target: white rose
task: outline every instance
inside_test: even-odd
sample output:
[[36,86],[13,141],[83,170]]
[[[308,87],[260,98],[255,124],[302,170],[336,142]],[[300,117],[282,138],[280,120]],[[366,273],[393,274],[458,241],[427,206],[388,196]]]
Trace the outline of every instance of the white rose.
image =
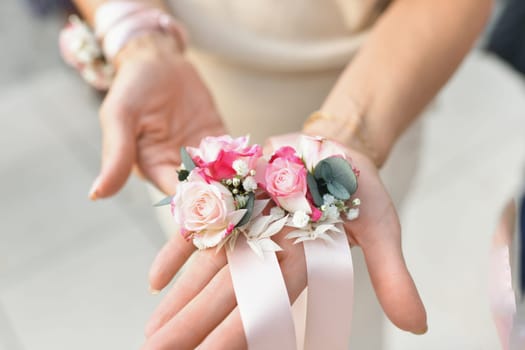
[[294,213],[292,221],[293,225],[298,228],[303,228],[309,223],[310,219],[310,218],[305,212],[301,211],[298,211]]
[[173,214],[175,221],[184,232],[189,232],[193,233],[193,241],[196,246],[201,249],[215,246],[232,231],[236,224],[240,221],[246,210],[235,210],[234,200],[232,195],[228,189],[221,184],[216,182],[207,183],[198,175],[192,172],[187,181],[179,183],[177,190],[172,202]]

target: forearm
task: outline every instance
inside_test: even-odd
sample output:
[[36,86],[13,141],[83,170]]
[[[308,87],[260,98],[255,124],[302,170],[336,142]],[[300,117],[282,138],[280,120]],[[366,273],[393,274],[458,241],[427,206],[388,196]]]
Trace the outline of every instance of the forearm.
[[[94,17],[96,12],[97,8],[104,3],[111,1],[112,0],[72,0],[75,4],[84,18],[89,22],[87,23],[93,24]],[[164,10],[168,10],[168,6],[164,0],[136,0],[134,1],[145,3],[150,5],[153,7],[157,7]]]
[[[361,118],[361,127],[352,129],[365,135],[358,135],[366,141],[364,152],[374,152],[373,158],[379,166],[383,163],[393,145],[399,136],[436,94],[449,78],[467,53],[483,28],[490,13],[491,0],[396,0],[374,27],[366,43],[346,69],[320,109],[323,114],[345,119],[351,124]],[[351,145],[353,140],[342,140],[340,135],[323,135]],[[315,125],[306,126],[311,134]],[[344,138],[358,138],[347,133]],[[316,130],[328,130],[322,126]],[[359,147],[363,148],[362,142],[358,142]]]

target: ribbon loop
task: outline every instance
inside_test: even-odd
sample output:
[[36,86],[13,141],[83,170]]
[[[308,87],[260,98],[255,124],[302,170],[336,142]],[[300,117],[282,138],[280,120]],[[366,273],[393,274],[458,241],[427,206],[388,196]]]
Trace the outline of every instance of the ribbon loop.
[[308,285],[306,322],[304,350],[316,350],[320,349],[345,350],[349,349],[349,343],[353,303],[353,268],[350,248],[344,231],[341,226],[341,232],[333,232],[331,236],[335,242],[328,242],[320,239],[303,242],[304,246],[307,269]]
[[297,349],[293,319],[289,298],[277,258],[274,252],[264,251],[264,258],[258,257],[249,246],[244,236],[240,235],[233,250],[227,250],[227,256],[237,302],[248,344],[249,350],[265,350],[272,349],[293,350]]

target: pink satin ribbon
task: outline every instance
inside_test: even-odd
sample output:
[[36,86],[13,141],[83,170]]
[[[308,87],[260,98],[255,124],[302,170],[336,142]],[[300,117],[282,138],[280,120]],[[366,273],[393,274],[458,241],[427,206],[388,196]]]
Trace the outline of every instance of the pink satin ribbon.
[[274,252],[264,252],[264,258],[258,257],[247,244],[245,237],[241,235],[237,240],[234,251],[227,249],[227,256],[233,284],[242,321],[248,344],[249,350],[267,350],[272,349],[293,350],[297,349],[293,319],[288,295],[277,258]]
[[187,36],[186,32],[181,24],[168,14],[157,8],[150,7],[140,2],[128,1],[112,1],[101,5],[97,10],[95,17],[95,32],[98,39],[103,43],[102,47],[106,58],[110,60],[114,59],[120,50],[133,38],[148,32],[163,32],[175,38],[180,50],[184,51],[187,40]]
[[331,233],[334,242],[327,242],[323,240],[305,241],[304,248],[307,267],[308,284],[307,305],[307,314],[305,334],[304,350],[316,350],[320,349],[345,350],[349,349],[349,343],[353,304],[353,267],[351,253],[347,238],[345,233]]
[[[347,350],[349,346],[353,301],[353,269],[351,253],[347,238],[344,233],[331,233],[334,242],[326,242],[322,240],[306,241],[304,245],[308,281],[306,307],[306,314],[297,308],[304,307],[302,297],[294,306],[297,315],[306,315],[305,319],[296,319],[295,330],[291,314],[291,310],[278,262],[274,253],[266,253],[263,261],[251,251],[244,238],[240,237],[233,252],[228,252],[228,260],[238,304],[248,343],[249,349],[292,349],[317,350],[321,349],[338,350]],[[289,135],[270,139],[268,145],[270,149],[276,149],[284,145],[297,146],[297,135]]]
[[489,294],[493,318],[499,335],[503,350],[509,350],[509,342],[513,325],[513,321],[516,310],[516,304],[514,292],[512,286],[512,279],[510,263],[509,248],[506,246],[493,247],[491,253],[490,259],[489,284]]

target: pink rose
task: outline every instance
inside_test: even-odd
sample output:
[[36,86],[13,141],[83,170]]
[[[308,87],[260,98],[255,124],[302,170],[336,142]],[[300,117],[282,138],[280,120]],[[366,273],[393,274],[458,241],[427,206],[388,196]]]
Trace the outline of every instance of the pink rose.
[[346,159],[346,155],[343,148],[337,144],[337,143],[321,137],[317,137],[302,135],[300,137],[298,150],[308,169],[313,170],[320,161],[329,157],[338,156],[342,157]]
[[228,135],[216,137],[207,137],[202,140],[198,148],[191,147],[187,147],[188,152],[198,167],[205,169],[206,174],[211,178],[218,181],[236,176],[236,171],[233,166],[234,160],[244,160],[247,164],[249,169],[254,169],[257,161],[262,155],[262,148],[258,145],[249,145],[249,137],[247,136],[236,138],[235,139]]
[[193,235],[193,243],[200,249],[216,246],[223,239],[229,235],[233,230],[235,226],[242,218],[247,210],[244,209],[240,210],[236,210],[233,197],[230,191],[220,183],[216,182],[212,182],[208,183],[200,176],[196,172],[192,172],[187,180],[178,184],[176,194],[172,201],[172,210],[175,221],[178,225],[185,236],[191,234]]
[[311,213],[310,204],[306,198],[307,188],[307,170],[302,162],[291,147],[283,147],[275,152],[266,168],[265,173],[264,185],[266,190],[277,204],[286,210],[293,213],[300,211],[309,214]]

